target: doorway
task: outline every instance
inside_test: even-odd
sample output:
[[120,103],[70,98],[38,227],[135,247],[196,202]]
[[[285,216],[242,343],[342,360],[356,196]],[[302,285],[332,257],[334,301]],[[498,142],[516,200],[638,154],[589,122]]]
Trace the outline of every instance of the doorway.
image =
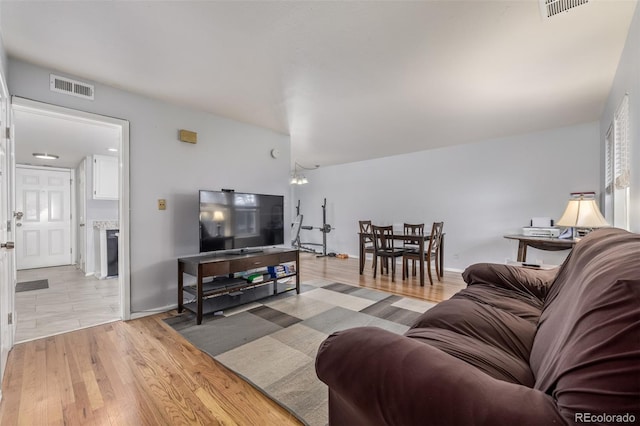
[[[27,254],[18,264],[18,282],[31,282],[48,281],[36,289],[16,293],[17,341],[24,341],[120,319],[130,319],[130,293],[129,282],[128,153],[129,125],[127,121],[14,97],[12,103],[14,116],[16,163],[23,164],[16,169],[18,176],[23,170],[28,182],[35,183],[34,173],[44,176],[39,187],[20,188],[20,183],[16,181],[16,190],[24,193],[16,195],[16,202],[23,205],[21,221],[16,217],[16,229],[25,231],[17,248],[21,255]],[[91,168],[94,156],[111,156],[118,165],[117,196],[109,201],[92,199],[92,182]],[[98,274],[99,258],[98,227],[107,225],[118,230],[118,272],[108,277]],[[56,173],[67,173],[71,183],[62,194],[57,187],[50,190],[46,187],[49,182],[56,183],[59,177]],[[69,222],[69,232],[63,233],[57,227],[62,220]],[[69,215],[57,204],[66,205],[65,196],[70,200]],[[36,153],[50,157],[41,161],[36,159]],[[45,218],[52,218],[53,224],[43,224]],[[57,316],[47,317],[47,311]],[[38,329],[42,324],[42,334]]]

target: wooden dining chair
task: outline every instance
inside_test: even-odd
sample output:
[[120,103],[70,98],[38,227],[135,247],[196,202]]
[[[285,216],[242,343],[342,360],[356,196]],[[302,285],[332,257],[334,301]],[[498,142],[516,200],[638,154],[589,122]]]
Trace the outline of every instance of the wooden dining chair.
[[[363,253],[363,258],[368,252],[373,254],[372,268],[376,268],[376,261],[374,241],[372,227],[372,222],[369,220],[360,220],[359,223],[359,229],[362,236],[361,243],[363,246],[360,253]],[[364,266],[365,260],[364,257],[361,261],[361,266]]]
[[[414,239],[405,239],[403,242],[403,247],[404,251],[403,256],[403,280],[406,273],[408,277],[408,261],[411,260],[412,264],[412,275],[416,276],[416,261],[419,261],[420,257],[419,254],[420,246],[419,242]],[[424,235],[424,223],[420,224],[412,224],[404,223],[404,235],[411,235],[423,237]],[[406,259],[406,265],[404,264]],[[405,267],[407,270],[405,273]]]
[[[372,228],[374,237],[375,257],[381,258],[380,267],[381,274],[384,274],[384,270],[388,275],[389,263],[391,259],[392,281],[395,282],[396,258],[401,257],[403,253],[403,249],[394,247],[393,226],[380,226],[372,225]],[[374,267],[374,279],[376,276],[377,268]]]
[[425,260],[430,283],[433,285],[431,270],[431,261],[434,260],[437,277],[439,281],[442,281],[443,271],[440,271],[440,264],[439,259],[443,233],[443,222],[434,222],[433,224],[428,246],[425,252]]

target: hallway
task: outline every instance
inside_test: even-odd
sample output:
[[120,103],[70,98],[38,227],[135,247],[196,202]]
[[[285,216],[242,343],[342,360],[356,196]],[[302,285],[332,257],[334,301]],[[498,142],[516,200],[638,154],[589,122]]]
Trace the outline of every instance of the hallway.
[[22,342],[88,327],[120,319],[119,281],[117,278],[100,280],[92,276],[86,276],[73,265],[22,270],[17,271],[18,283],[44,279],[48,279],[49,288],[15,293],[15,309],[17,320],[16,343]]

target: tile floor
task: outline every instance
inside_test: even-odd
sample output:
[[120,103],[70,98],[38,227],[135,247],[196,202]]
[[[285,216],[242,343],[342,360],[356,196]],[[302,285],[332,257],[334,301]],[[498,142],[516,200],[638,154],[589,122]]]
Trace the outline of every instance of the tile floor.
[[99,280],[92,276],[87,276],[73,265],[22,270],[17,272],[18,282],[48,279],[49,285],[47,289],[19,292],[15,293],[15,308],[17,323],[15,342],[17,343],[80,329],[120,319],[119,282],[117,278]]

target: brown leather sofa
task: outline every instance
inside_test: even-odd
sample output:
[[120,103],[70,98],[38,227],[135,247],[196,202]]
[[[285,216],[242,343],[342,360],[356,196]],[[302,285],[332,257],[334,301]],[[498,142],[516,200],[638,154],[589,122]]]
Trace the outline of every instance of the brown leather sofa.
[[322,343],[316,358],[316,375],[329,386],[329,421],[331,425],[537,425],[597,423],[602,424],[640,424],[640,235],[611,228],[594,231],[580,241],[561,267],[550,271],[495,264],[475,264],[462,273],[468,287],[423,314],[404,336],[373,327],[361,327],[334,333]]

